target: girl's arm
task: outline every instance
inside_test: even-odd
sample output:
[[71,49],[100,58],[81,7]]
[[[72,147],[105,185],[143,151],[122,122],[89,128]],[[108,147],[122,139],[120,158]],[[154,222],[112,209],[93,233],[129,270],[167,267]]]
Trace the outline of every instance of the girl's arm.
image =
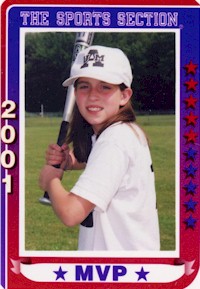
[[87,200],[80,197],[72,193],[67,191],[62,185],[60,180],[63,174],[63,169],[57,169],[49,165],[45,165],[40,174],[39,183],[40,187],[45,191],[49,191],[48,192],[52,205],[53,209],[63,223],[67,226],[74,226],[81,223],[88,215],[94,209],[95,205]]

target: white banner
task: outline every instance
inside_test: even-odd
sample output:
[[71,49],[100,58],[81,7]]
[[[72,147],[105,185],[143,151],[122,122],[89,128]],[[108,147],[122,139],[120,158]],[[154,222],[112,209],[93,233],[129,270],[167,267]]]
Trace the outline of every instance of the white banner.
[[131,283],[165,283],[172,282],[182,277],[184,274],[189,275],[195,271],[192,267],[195,261],[187,262],[181,265],[155,264],[75,264],[57,263],[25,264],[19,262],[11,259],[13,266],[11,269],[15,274],[23,274],[28,279],[37,282],[105,282],[112,283],[110,282]]

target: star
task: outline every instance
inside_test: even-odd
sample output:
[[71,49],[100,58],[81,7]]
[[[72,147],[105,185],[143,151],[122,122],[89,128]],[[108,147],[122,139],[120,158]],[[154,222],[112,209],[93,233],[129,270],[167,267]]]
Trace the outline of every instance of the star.
[[52,271],[57,275],[56,280],[58,280],[60,278],[64,280],[65,280],[65,279],[64,275],[68,272],[67,271],[63,271],[61,267],[62,266],[60,266],[58,271]]
[[187,166],[184,170],[186,172],[187,176],[187,177],[191,177],[194,178],[195,176],[195,174],[197,170],[197,168],[193,167],[191,163],[188,168]]
[[197,202],[193,201],[192,197],[189,201],[184,203],[184,205],[186,208],[186,212],[190,211],[194,212],[195,208],[197,204]]
[[196,133],[191,129],[189,132],[184,134],[185,139],[186,137],[187,143],[191,142],[194,143],[198,135],[197,133]]
[[147,281],[146,276],[146,275],[150,273],[151,272],[145,272],[143,268],[142,266],[141,271],[135,272],[135,273],[139,275],[137,282],[138,281],[141,279],[143,279]]
[[186,161],[190,160],[194,161],[196,157],[197,151],[198,150],[194,150],[191,146],[187,151],[184,152],[184,154],[186,157]]
[[198,116],[195,115],[191,112],[189,112],[191,113],[183,118],[187,121],[186,122],[187,127],[188,125],[192,125],[195,126],[196,124],[197,118],[198,120]]
[[193,63],[191,60],[188,65],[187,63],[184,67],[186,69],[186,73],[189,74],[190,74],[190,73],[194,75],[196,72],[196,68],[197,70],[198,65]]
[[186,229],[190,228],[194,229],[195,225],[197,221],[197,220],[192,217],[192,215],[190,215],[190,217],[184,220],[184,222],[186,225]]
[[184,101],[186,104],[186,108],[195,108],[196,106],[197,98],[193,97],[193,95],[190,95],[189,97],[184,100]]
[[193,90],[191,91],[196,91],[196,87],[198,83],[199,82],[195,81],[192,77],[189,81],[185,82],[185,86],[187,86],[187,91]]
[[197,192],[195,191],[197,187],[197,185],[195,185],[191,180],[188,184],[183,187],[186,191],[186,195],[190,194],[193,195]]

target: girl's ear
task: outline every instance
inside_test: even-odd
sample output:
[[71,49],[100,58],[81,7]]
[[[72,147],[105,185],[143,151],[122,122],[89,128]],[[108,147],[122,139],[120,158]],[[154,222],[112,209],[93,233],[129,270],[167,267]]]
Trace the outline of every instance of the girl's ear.
[[132,95],[132,90],[131,88],[127,88],[121,92],[121,98],[120,105],[123,106],[129,101]]

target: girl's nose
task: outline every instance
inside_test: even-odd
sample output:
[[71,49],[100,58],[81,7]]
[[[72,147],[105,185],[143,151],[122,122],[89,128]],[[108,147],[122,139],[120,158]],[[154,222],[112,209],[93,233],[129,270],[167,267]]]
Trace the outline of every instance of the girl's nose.
[[95,87],[91,87],[89,93],[89,98],[93,100],[95,100],[99,98],[99,94],[97,89]]

